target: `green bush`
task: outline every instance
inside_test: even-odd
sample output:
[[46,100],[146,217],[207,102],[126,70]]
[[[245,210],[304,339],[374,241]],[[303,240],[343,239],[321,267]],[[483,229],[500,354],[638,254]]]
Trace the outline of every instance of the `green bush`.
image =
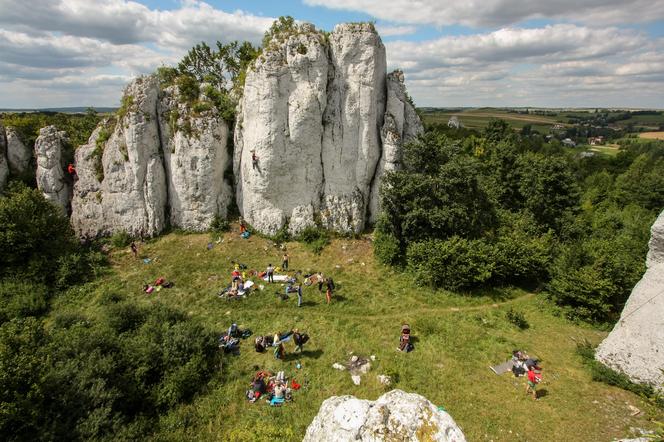
[[298,236],[298,240],[306,244],[309,249],[313,252],[318,254],[329,244],[330,240],[330,235],[328,231],[319,227],[309,226],[302,230]]
[[42,284],[34,283],[24,280],[10,279],[0,280],[0,323],[8,321],[14,318],[24,318],[30,316],[38,316],[46,312],[48,308],[49,294],[47,287]]
[[493,249],[482,240],[469,240],[455,236],[447,240],[431,240],[412,243],[408,246],[407,253],[408,268],[420,283],[434,287],[441,287],[451,290],[466,289],[476,287],[484,283],[492,277],[493,263],[489,260]]
[[286,222],[276,233],[276,234],[270,237],[274,242],[278,244],[282,244],[291,240],[291,236],[288,229],[288,225]]
[[228,220],[216,214],[210,226],[210,230],[215,233],[219,233],[228,232],[230,229],[230,224]]
[[[146,438],[153,430],[160,413],[165,413],[178,404],[190,399],[207,383],[218,364],[219,354],[215,335],[181,313],[158,305],[143,309],[131,304],[121,304],[102,310],[115,320],[131,315],[130,326],[111,327],[104,321],[90,321],[75,315],[56,316],[55,327],[48,329],[32,318],[10,321],[0,325],[0,401],[3,405],[0,421],[0,437],[8,441],[33,440],[36,435],[45,440],[137,440]],[[132,314],[133,310],[140,312],[139,318]]]
[[179,76],[176,81],[182,102],[192,104],[198,99],[200,91],[199,82],[193,76],[184,74]]
[[127,247],[132,243],[133,239],[126,231],[122,230],[117,232],[111,236],[110,241],[113,247],[120,248]]
[[374,254],[378,261],[384,264],[391,265],[396,265],[400,263],[402,254],[401,247],[398,239],[393,234],[384,232],[377,229],[374,231],[373,248]]
[[510,307],[510,309],[506,313],[506,319],[511,323],[516,326],[520,329],[524,330],[529,328],[530,326],[525,316],[521,311],[517,311]]

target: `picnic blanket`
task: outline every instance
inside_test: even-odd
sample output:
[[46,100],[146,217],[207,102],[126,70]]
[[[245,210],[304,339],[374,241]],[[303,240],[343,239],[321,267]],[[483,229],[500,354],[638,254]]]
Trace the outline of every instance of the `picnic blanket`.
[[490,366],[490,368],[495,374],[500,375],[507,372],[511,371],[514,364],[513,360],[511,358],[510,360],[494,366]]
[[[284,282],[288,281],[289,278],[288,275],[273,275],[273,280],[275,281]],[[268,281],[268,279],[267,275],[262,278],[264,281]]]

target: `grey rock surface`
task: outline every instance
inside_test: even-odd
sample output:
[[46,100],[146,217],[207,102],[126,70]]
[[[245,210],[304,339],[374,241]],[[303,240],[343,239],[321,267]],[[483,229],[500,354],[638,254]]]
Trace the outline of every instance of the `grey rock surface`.
[[[77,152],[79,174],[79,178],[75,186],[75,199],[85,196],[84,200],[73,203],[74,211],[89,210],[103,215],[92,219],[78,212],[71,220],[76,232],[87,232],[86,237],[103,235],[123,231],[133,236],[152,236],[162,231],[166,225],[165,208],[167,197],[167,188],[161,152],[157,116],[157,105],[159,86],[155,76],[135,78],[125,89],[126,112],[119,117],[108,140],[100,144],[102,152],[91,147],[92,138],[99,137],[102,130],[96,132],[83,150],[89,155],[85,159]],[[102,178],[99,190],[92,199],[88,197],[98,181]],[[96,204],[101,207],[93,209],[89,206]],[[94,173],[94,180],[88,181]]]
[[[240,103],[235,135],[234,173],[236,180],[236,198],[241,214],[252,226],[265,233],[273,234],[287,224],[290,232],[295,235],[307,227],[317,225],[340,232],[348,233],[361,231],[368,220],[368,212],[378,212],[378,200],[372,196],[379,186],[380,178],[376,179],[376,174],[397,167],[402,140],[418,134],[422,127],[419,119],[406,99],[403,75],[395,77],[391,86],[386,83],[385,49],[372,24],[339,24],[327,39],[310,25],[301,25],[298,31],[288,36],[276,36],[270,46],[248,71],[243,96]],[[381,133],[386,115],[386,98],[391,89],[393,112],[389,114],[390,124],[399,137],[386,147]],[[252,161],[252,152],[259,158],[255,165]]]
[[387,75],[387,102],[383,126],[381,130],[381,137],[383,149],[371,190],[371,197],[369,210],[371,223],[375,222],[380,211],[379,189],[382,183],[382,177],[385,172],[397,170],[401,167],[401,153],[404,144],[414,140],[424,131],[422,123],[408,97],[404,81],[403,71],[397,70]]
[[72,192],[71,183],[71,178],[67,176],[65,160],[63,156],[64,145],[68,140],[65,131],[58,131],[56,127],[51,125],[40,129],[40,133],[35,142],[35,157],[37,161],[36,178],[38,188],[43,194],[46,199],[61,209],[64,214],[68,213],[69,206]]
[[[313,212],[319,208],[323,174],[321,155],[323,131],[322,120],[327,101],[326,91],[329,65],[324,36],[307,24],[300,26],[300,33],[286,37],[282,44],[275,41],[259,58],[248,72],[236,127],[234,172],[236,180],[236,195],[241,214],[253,227],[264,233],[274,234],[291,218],[291,232],[297,233],[307,226],[313,224]],[[258,157],[256,164],[252,160],[252,153]]]
[[387,441],[419,441],[462,442],[466,440],[464,434],[448,413],[439,409],[423,396],[398,390],[393,390],[372,401],[358,399],[353,396],[335,396],[324,401],[317,415],[307,429],[303,442],[333,442],[356,441],[370,442]]
[[9,175],[9,170],[7,158],[7,146],[5,130],[4,126],[0,122],[0,192],[2,192],[6,186],[8,181]]
[[647,271],[633,289],[618,321],[609,335],[599,346],[596,353],[596,359],[610,367],[627,375],[633,382],[649,384],[660,391],[664,391],[664,253],[664,212],[662,212],[652,227],[647,262]]
[[195,113],[186,102],[180,99],[177,87],[173,86],[164,90],[158,108],[160,134],[168,189],[168,203],[171,225],[194,231],[208,230],[216,215],[226,218],[228,206],[233,197],[230,185],[224,179],[224,173],[230,165],[230,156],[227,150],[228,126],[215,107],[200,113]]
[[26,146],[19,136],[17,131],[12,127],[6,127],[6,136],[7,156],[10,172],[15,175],[21,175],[30,171],[32,159],[33,157],[32,146]]

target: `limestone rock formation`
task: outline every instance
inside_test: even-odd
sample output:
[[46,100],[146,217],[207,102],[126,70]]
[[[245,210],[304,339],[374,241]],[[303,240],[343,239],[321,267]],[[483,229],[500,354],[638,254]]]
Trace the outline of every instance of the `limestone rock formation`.
[[373,401],[363,400],[350,396],[332,397],[324,401],[317,415],[307,429],[303,442],[384,441],[433,441],[462,442],[466,440],[461,430],[449,414],[439,409],[423,396],[398,390],[392,390]]
[[189,230],[200,231],[207,230],[216,216],[226,217],[228,206],[233,197],[230,186],[224,179],[224,174],[231,161],[227,148],[228,126],[216,108],[212,107],[200,113],[193,113],[190,105],[180,99],[177,86],[171,86],[165,90],[159,104],[158,115],[160,137],[168,186],[168,203],[171,225]]
[[661,391],[664,391],[664,210],[652,226],[646,272],[634,288],[623,310],[620,319],[606,339],[599,346],[596,353],[596,359],[610,367],[626,374],[635,382],[649,384]]
[[386,61],[385,48],[371,23],[354,24],[338,24],[330,36],[330,57],[332,69],[332,76],[328,90],[328,105],[325,112],[323,145],[324,193],[321,210],[323,225],[329,229],[348,232],[359,232],[364,227],[372,183],[381,154],[380,130],[383,124],[386,95]]
[[[370,203],[379,184],[375,174],[398,166],[397,158],[402,141],[419,132],[421,124],[410,104],[406,102],[402,76],[386,82],[385,49],[372,24],[338,24],[328,38],[306,23],[289,35],[277,35],[247,74],[235,132],[234,172],[236,180],[236,198],[242,216],[253,226],[264,233],[274,234],[287,223],[292,234],[317,223],[324,227],[341,232],[359,232],[364,227],[368,213],[378,211],[378,201]],[[387,94],[392,97],[390,125],[399,136],[387,153],[381,130],[384,124]],[[252,162],[252,153],[259,159]]]
[[[102,213],[100,217],[88,218],[88,213],[77,213],[72,219],[73,228],[82,236],[86,237],[123,231],[135,236],[152,236],[162,231],[165,226],[165,208],[167,196],[165,173],[161,155],[157,109],[159,85],[155,76],[137,78],[126,87],[123,100],[123,108],[109,138],[110,127],[101,128],[93,134],[89,143],[81,152],[77,152],[79,178],[75,186],[73,212],[80,212],[84,207],[92,213]],[[95,181],[100,182],[99,191],[94,192]],[[88,182],[92,172],[96,179]],[[94,137],[96,146],[90,146]],[[92,205],[101,206],[92,209]],[[81,158],[85,152],[88,156]]]
[[398,170],[401,165],[401,151],[404,144],[414,140],[424,131],[422,123],[407,95],[403,71],[397,70],[387,75],[387,101],[384,122],[381,132],[381,137],[383,148],[382,154],[371,190],[370,213],[370,221],[375,222],[380,210],[379,191],[383,174],[388,171]]
[[46,199],[60,208],[65,215],[68,211],[71,197],[71,185],[70,178],[66,176],[65,168],[66,166],[63,154],[64,145],[68,140],[65,131],[58,131],[56,127],[51,125],[40,129],[40,134],[35,143],[35,157],[37,161],[36,179],[38,188],[43,194]]
[[214,106],[206,106],[194,112],[192,104],[181,97],[176,85],[162,89],[156,76],[139,77],[127,86],[118,115],[100,124],[87,143],[76,150],[77,181],[74,187],[71,222],[78,235],[87,239],[123,231],[135,236],[152,236],[161,232],[169,222],[173,226],[196,231],[206,230],[217,215],[225,218],[232,195],[230,186],[224,179],[224,174],[231,162],[227,148],[228,126]]
[[5,130],[4,126],[0,123],[0,192],[2,192],[7,184],[8,179],[9,175],[9,170],[7,158],[7,146],[6,139]]
[[31,145],[30,147],[25,145],[20,138],[17,131],[12,127],[7,127],[6,130],[7,156],[10,172],[14,175],[21,175],[30,172],[33,155]]
[[[283,44],[275,43],[268,48],[247,73],[243,97],[237,118],[234,162],[237,202],[243,216],[253,226],[262,232],[273,234],[291,218],[290,228],[294,234],[313,223],[314,212],[319,209],[323,170],[321,161],[323,130],[322,122],[327,100],[326,92],[329,65],[327,49],[323,35],[315,31],[311,25],[304,25],[300,34],[289,36]],[[259,157],[257,162],[252,161],[252,153]]]

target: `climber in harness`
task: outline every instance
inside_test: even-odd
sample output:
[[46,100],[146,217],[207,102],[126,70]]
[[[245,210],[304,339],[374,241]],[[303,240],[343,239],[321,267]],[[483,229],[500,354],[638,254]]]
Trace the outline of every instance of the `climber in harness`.
[[253,169],[257,169],[259,165],[258,164],[259,157],[257,156],[255,150],[251,150],[252,158],[252,167]]
[[72,178],[72,179],[76,180],[78,178],[76,170],[73,164],[71,163],[69,163],[67,167],[67,171]]

